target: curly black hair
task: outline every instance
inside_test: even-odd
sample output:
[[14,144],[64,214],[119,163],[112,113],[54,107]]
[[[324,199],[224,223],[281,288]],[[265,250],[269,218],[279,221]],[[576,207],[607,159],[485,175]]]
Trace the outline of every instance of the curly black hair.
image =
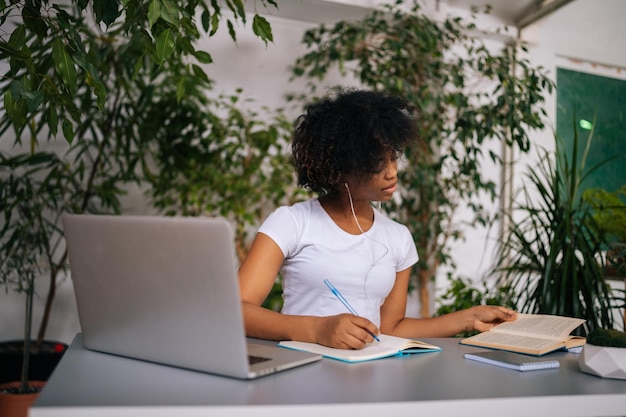
[[413,107],[403,99],[379,92],[363,90],[350,90],[340,89],[318,101],[307,106],[304,113],[297,119],[292,144],[292,151],[298,179],[298,184],[322,195],[332,193],[351,175],[361,178],[367,178],[379,171],[389,156],[394,154],[398,155],[409,142],[418,138],[417,125],[413,115]]

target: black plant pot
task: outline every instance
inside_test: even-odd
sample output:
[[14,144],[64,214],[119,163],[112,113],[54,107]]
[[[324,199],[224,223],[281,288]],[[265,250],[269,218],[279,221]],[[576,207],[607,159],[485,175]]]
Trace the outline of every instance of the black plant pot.
[[[68,345],[63,343],[51,341],[44,341],[40,346],[36,344],[36,341],[31,341],[31,347],[30,362],[28,380],[47,381],[53,371],[67,349]],[[20,340],[0,342],[0,384],[6,382],[19,381],[21,377],[21,373],[23,358],[23,352],[24,342]]]

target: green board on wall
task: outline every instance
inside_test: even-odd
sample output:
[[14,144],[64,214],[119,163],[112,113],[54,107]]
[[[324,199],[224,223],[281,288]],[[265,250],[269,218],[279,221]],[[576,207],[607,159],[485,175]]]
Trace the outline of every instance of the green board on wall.
[[[581,155],[589,135],[591,124],[595,124],[592,143],[585,167],[591,167],[603,160],[614,155],[626,154],[626,80],[600,76],[587,73],[558,68],[556,81],[557,89],[557,136],[571,152],[573,140],[574,124],[579,134],[579,145]],[[626,184],[626,159],[618,158],[594,172],[583,185],[583,189],[600,188],[612,193]]]

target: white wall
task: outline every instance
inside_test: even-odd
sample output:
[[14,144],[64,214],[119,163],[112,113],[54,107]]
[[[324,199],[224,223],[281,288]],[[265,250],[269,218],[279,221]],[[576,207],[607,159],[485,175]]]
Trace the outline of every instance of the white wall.
[[[206,68],[210,77],[217,81],[218,92],[228,94],[240,87],[259,104],[273,108],[286,105],[283,99],[284,93],[300,89],[302,84],[288,82],[289,72],[287,68],[304,50],[299,41],[304,31],[315,24],[310,20],[348,18],[353,14],[356,19],[365,11],[362,7],[350,8],[348,3],[358,3],[369,6],[375,2],[364,0],[360,2],[343,0],[340,5],[326,13],[318,7],[308,10],[304,20],[295,20],[282,17],[269,18],[274,34],[274,43],[266,46],[257,38],[250,34],[250,26],[238,32],[238,40],[236,48],[224,30],[206,42],[206,49],[213,57],[215,63]],[[626,0],[576,0],[542,21],[523,31],[523,37],[532,42],[528,56],[534,64],[543,66],[555,74],[556,63],[562,56],[581,59],[622,69],[626,68],[626,51],[623,46],[626,35],[626,25],[622,25],[622,17],[626,15]],[[453,254],[460,272],[464,275],[479,278],[489,266],[493,244],[487,239],[487,230],[468,230],[467,240],[453,245]],[[48,338],[69,342],[79,329],[70,282],[65,282],[60,286]],[[21,327],[20,318],[13,318],[7,315],[7,311],[15,311],[22,299],[0,293],[0,340],[19,338]],[[125,204],[128,212],[141,212],[146,210],[146,205],[138,189],[129,196]],[[551,131],[533,133],[534,141],[545,145],[552,143]],[[547,100],[547,109],[550,119],[554,120],[555,98],[551,95]],[[292,5],[283,13],[291,15],[298,11]],[[489,175],[498,180],[500,173],[495,168]],[[446,286],[445,280],[441,278],[436,282],[438,287]],[[314,6],[321,6],[322,1],[308,1]],[[409,307],[417,312],[417,305]],[[487,23],[494,23],[491,16]]]

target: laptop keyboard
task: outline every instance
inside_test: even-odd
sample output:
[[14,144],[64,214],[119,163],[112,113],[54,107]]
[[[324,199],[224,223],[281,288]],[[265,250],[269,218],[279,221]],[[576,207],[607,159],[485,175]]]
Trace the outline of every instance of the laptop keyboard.
[[250,365],[252,365],[271,360],[270,358],[256,356],[252,355],[248,355],[248,360]]

